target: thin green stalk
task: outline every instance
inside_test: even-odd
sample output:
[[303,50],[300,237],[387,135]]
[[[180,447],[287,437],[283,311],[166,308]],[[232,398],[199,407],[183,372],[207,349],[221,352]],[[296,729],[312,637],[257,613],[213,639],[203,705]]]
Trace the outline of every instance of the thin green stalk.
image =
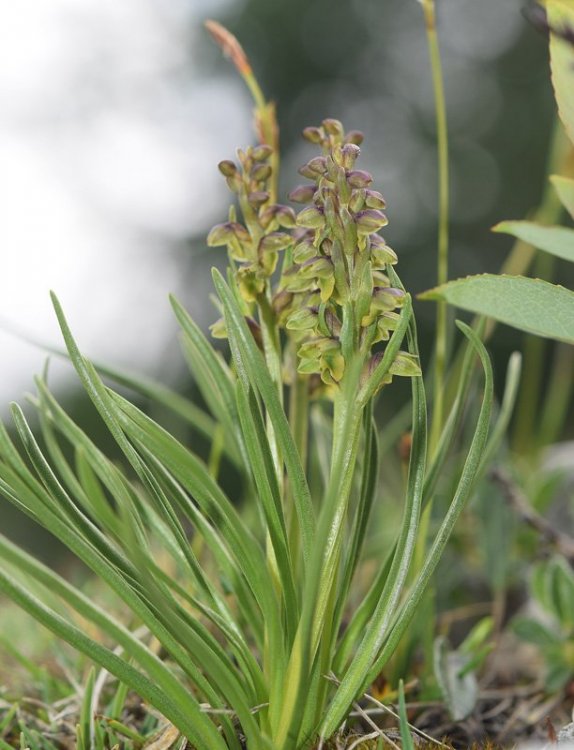
[[556,346],[551,375],[547,390],[546,399],[543,406],[539,432],[539,446],[546,446],[558,440],[569,412],[569,407],[574,389],[574,347],[559,342]]
[[[289,414],[289,421],[295,444],[300,456],[301,465],[306,469],[308,448],[309,414],[309,386],[308,377],[297,372],[297,357],[293,347],[292,355],[293,361],[292,385],[290,391]],[[286,513],[288,525],[288,536],[294,568],[294,573],[296,580],[299,561],[300,539],[298,521],[293,500],[291,483],[288,482],[286,490]]]
[[[446,109],[442,68],[436,25],[435,0],[421,0],[425,19],[425,23],[434,94],[437,138],[439,183],[438,181],[439,197],[438,246],[437,267],[437,280],[438,286],[448,281],[449,208],[449,185],[448,140]],[[447,303],[442,301],[437,304],[436,335],[434,369],[433,415],[430,437],[431,457],[438,442],[443,422],[444,401],[443,394],[445,374],[447,365]]]

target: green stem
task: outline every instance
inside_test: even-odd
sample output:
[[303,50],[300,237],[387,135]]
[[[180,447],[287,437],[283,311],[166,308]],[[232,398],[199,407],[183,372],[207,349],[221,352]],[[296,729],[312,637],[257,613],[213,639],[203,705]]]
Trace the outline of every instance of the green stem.
[[[307,462],[308,440],[309,402],[308,390],[309,385],[307,376],[301,375],[297,372],[297,364],[296,347],[293,343],[292,350],[292,383],[290,392],[289,413],[289,421],[295,443],[301,460],[301,464],[305,469]],[[287,495],[286,502],[289,527],[289,539],[293,565],[297,566],[299,562],[300,536],[298,520],[293,501],[291,484],[287,488]]]
[[[439,181],[438,185],[439,191],[438,251],[437,262],[437,285],[445,284],[448,279],[448,258],[449,186],[448,139],[445,96],[440,51],[436,29],[435,0],[422,0],[434,93],[437,139]],[[444,406],[443,394],[444,380],[447,363],[447,306],[445,302],[438,302],[437,308],[434,374],[433,415],[430,439],[431,456],[435,449],[442,429]]]

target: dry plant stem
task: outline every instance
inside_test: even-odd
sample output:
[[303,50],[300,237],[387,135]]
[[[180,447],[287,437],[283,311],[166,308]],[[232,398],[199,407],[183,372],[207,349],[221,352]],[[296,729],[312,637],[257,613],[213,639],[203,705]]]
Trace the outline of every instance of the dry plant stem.
[[516,512],[520,519],[536,531],[545,539],[557,548],[560,554],[567,558],[570,562],[574,562],[574,539],[555,528],[543,517],[533,510],[530,504],[521,491],[503,469],[499,467],[492,470],[489,474],[489,478],[499,486],[510,507]]
[[[435,0],[421,0],[424,15],[434,93],[437,137],[439,184],[439,213],[438,234],[437,285],[445,284],[448,279],[449,168],[448,161],[448,137],[444,88],[442,68],[436,25]],[[433,415],[430,434],[430,453],[431,457],[437,445],[442,428],[444,407],[444,382],[447,363],[447,302],[438,302],[437,307],[433,405]]]
[[271,158],[272,174],[270,196],[271,203],[275,203],[277,199],[277,186],[279,167],[279,132],[275,115],[275,106],[273,102],[267,102],[259,85],[246,54],[236,37],[218,22],[211,20],[206,20],[205,25],[217,44],[222,48],[224,55],[231,60],[246,84],[251,94],[255,104],[254,113],[256,129],[260,142],[269,145],[274,149]]

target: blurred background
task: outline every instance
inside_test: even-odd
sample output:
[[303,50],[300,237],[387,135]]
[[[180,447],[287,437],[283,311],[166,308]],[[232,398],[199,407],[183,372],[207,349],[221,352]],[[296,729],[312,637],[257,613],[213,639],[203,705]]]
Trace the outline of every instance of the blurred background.
[[[0,316],[2,321],[54,345],[60,341],[47,290],[57,291],[82,348],[91,356],[176,381],[182,372],[174,341],[176,329],[166,297],[173,290],[205,325],[216,315],[208,301],[210,265],[221,260],[219,251],[205,249],[204,238],[211,225],[225,218],[229,196],[215,164],[234,155],[235,147],[252,142],[250,98],[241,80],[204,31],[202,21],[211,16],[227,25],[240,38],[267,95],[277,101],[283,153],[282,183],[285,194],[299,179],[295,171],[313,152],[298,136],[303,127],[330,116],[366,133],[361,165],[372,172],[388,203],[387,239],[400,255],[400,271],[408,288],[417,293],[434,283],[437,202],[433,103],[421,9],[417,0],[121,0],[0,2],[0,171],[2,272],[0,276]],[[522,16],[523,0],[438,0],[438,21],[444,61],[449,121],[452,176],[451,276],[497,270],[511,241],[488,230],[500,218],[522,218],[539,200],[554,109],[548,72],[546,40]],[[20,398],[43,363],[44,353],[1,333],[0,405]],[[423,327],[433,314],[432,304],[418,304]],[[500,332],[497,343],[507,343],[516,336],[508,330]],[[67,368],[56,368],[55,378],[65,377]]]
[[[303,127],[333,116],[366,133],[361,161],[387,199],[390,223],[384,235],[398,253],[402,280],[414,294],[435,284],[437,185],[433,100],[421,6],[414,0],[75,0],[0,2],[0,240],[1,244],[0,315],[3,329],[14,328],[55,346],[61,341],[47,292],[57,291],[79,344],[87,355],[116,366],[141,371],[180,388],[189,388],[177,344],[177,329],[166,296],[173,291],[205,328],[218,316],[209,301],[211,265],[224,262],[221,252],[204,247],[208,228],[225,218],[230,197],[215,165],[223,158],[232,158],[236,147],[253,141],[250,99],[242,81],[202,27],[208,16],[226,25],[241,41],[267,96],[276,100],[281,131],[283,197],[299,180],[295,169],[312,155],[312,148],[298,137]],[[525,217],[540,199],[554,114],[546,41],[523,17],[524,0],[438,0],[438,24],[444,64],[450,136],[452,199],[450,277],[499,269],[512,240],[489,232],[498,220]],[[0,409],[5,416],[10,399],[21,400],[45,360],[43,351],[1,331]],[[51,379],[53,389],[70,403],[77,383],[68,365],[54,363]],[[501,364],[521,340],[520,334],[501,326],[490,347]],[[416,303],[422,343],[430,342],[434,310],[430,303]]]

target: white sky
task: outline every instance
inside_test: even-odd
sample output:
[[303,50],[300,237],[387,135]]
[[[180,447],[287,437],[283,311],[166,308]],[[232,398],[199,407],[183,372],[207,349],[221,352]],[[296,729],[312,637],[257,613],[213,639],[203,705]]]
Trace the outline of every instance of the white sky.
[[[189,234],[206,231],[218,220],[226,188],[215,166],[220,159],[230,157],[238,143],[251,140],[249,101],[238,78],[207,78],[194,43],[204,32],[200,23],[208,15],[217,15],[231,0],[81,0],[0,0],[0,320],[24,329],[37,338],[59,345],[60,339],[47,291],[56,290],[82,349],[89,355],[112,363],[153,370],[167,335],[176,329],[166,295],[181,290],[173,248]],[[0,413],[10,399],[20,399],[44,361],[43,353],[0,331]]]

